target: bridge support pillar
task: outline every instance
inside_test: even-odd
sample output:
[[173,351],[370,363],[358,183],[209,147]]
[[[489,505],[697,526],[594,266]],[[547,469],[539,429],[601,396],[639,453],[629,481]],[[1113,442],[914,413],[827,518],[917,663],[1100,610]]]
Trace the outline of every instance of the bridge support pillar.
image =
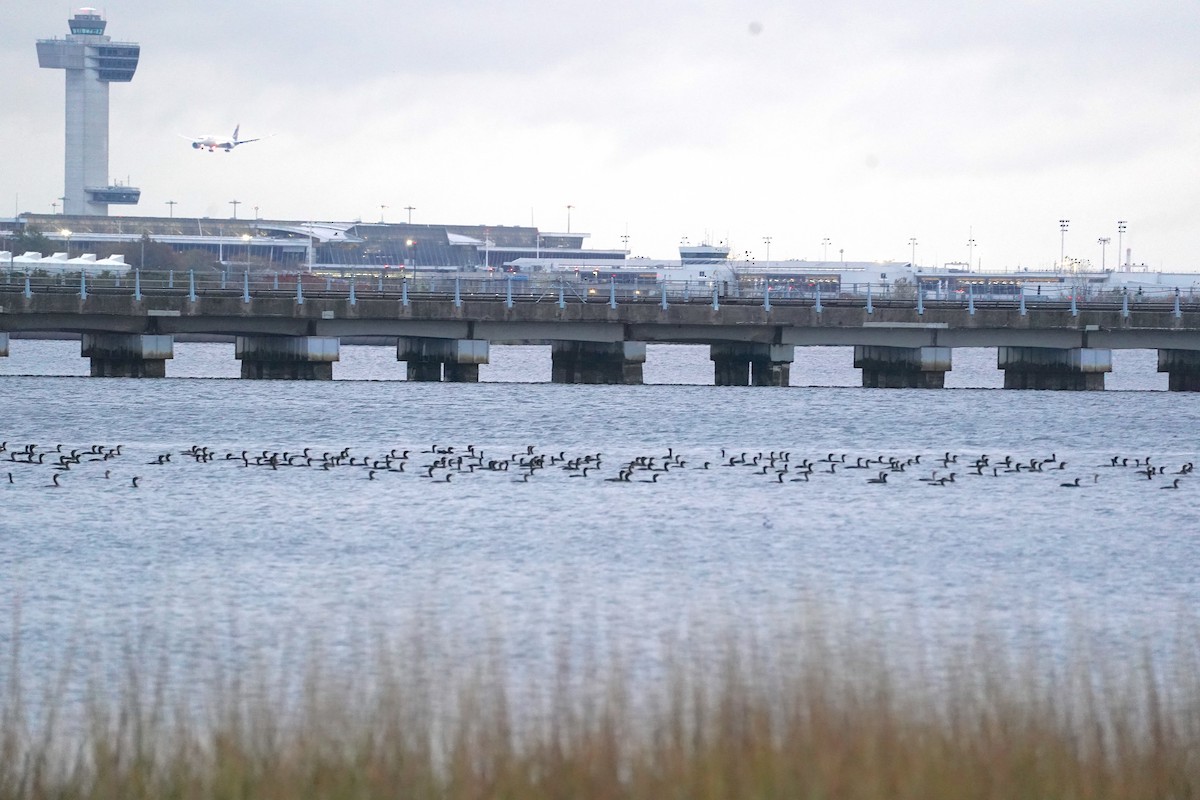
[[643,366],[646,359],[646,347],[644,342],[612,342],[552,341],[552,382],[568,384],[611,384],[638,385],[643,382]]
[[9,354],[9,337],[8,333],[0,332],[0,357],[7,357]]
[[1096,348],[1074,348],[1070,349],[1027,347],[998,347],[998,367],[1005,372],[1004,389],[1030,389],[1084,391],[1104,390],[1104,374],[1111,371],[1111,350]]
[[952,348],[931,346],[910,348],[902,347],[857,345],[854,349],[854,367],[862,369],[862,386],[868,388],[921,388],[932,389],[944,387],[945,373],[952,369]]
[[444,339],[420,337],[399,337],[397,345],[397,360],[407,362],[407,377],[409,381],[430,382],[479,382],[479,365],[489,363],[489,344],[488,340],[458,339]]
[[173,357],[173,337],[169,335],[151,335],[104,333],[84,333],[81,342],[81,355],[91,359],[90,373],[92,377],[114,377],[143,378],[166,377],[165,361]]
[[1161,349],[1158,352],[1158,371],[1168,373],[1168,387],[1170,391],[1189,392],[1200,391],[1200,350]]
[[248,379],[289,380],[333,380],[333,363],[339,360],[339,339],[330,337],[300,336],[264,336],[237,336],[235,346],[235,358],[241,361],[241,378]]
[[790,345],[776,345],[756,343],[725,342],[710,345],[710,359],[714,364],[714,384],[718,386],[790,386],[790,368],[794,358],[794,347]]

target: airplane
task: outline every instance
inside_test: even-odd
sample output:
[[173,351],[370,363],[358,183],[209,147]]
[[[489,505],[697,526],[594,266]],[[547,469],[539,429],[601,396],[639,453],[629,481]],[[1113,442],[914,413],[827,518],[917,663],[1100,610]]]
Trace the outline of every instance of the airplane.
[[215,135],[207,135],[199,137],[181,136],[191,141],[192,148],[199,150],[207,149],[211,152],[221,149],[228,153],[239,145],[262,140],[269,137],[260,137],[252,139],[239,139],[240,125],[237,125],[231,138],[220,137]]

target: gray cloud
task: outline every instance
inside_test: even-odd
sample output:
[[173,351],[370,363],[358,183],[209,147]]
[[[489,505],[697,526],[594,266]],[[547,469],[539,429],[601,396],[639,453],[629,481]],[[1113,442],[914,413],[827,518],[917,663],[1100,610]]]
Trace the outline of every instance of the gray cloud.
[[[774,255],[811,255],[822,236],[833,235],[861,257],[907,257],[907,237],[918,234],[928,255],[960,250],[972,225],[986,258],[1029,265],[1057,254],[1054,220],[1063,214],[1104,231],[1117,217],[1148,220],[1138,238],[1180,267],[1191,263],[1189,215],[1200,200],[1193,182],[1176,179],[1200,161],[1200,67],[1192,40],[1200,24],[1200,5],[1162,0],[1139,4],[1025,1],[982,4],[925,0],[916,3],[614,2],[569,8],[542,0],[517,5],[464,1],[398,4],[235,3],[218,0],[199,6],[119,0],[105,8],[113,36],[142,42],[142,65],[132,85],[113,87],[112,171],[143,186],[143,213],[163,213],[166,199],[179,200],[178,213],[222,213],[235,198],[277,215],[350,217],[411,203],[445,220],[523,223],[573,202],[578,224],[593,228],[597,245],[612,246],[631,221],[636,245],[666,256],[681,236],[717,230],[751,245],[769,231]],[[18,0],[12,23],[0,31],[0,68],[6,74],[0,144],[26,157],[0,167],[0,208],[18,192],[23,206],[44,211],[61,191],[62,79],[35,66],[34,39],[65,33],[64,9]],[[222,160],[183,150],[175,134],[220,131],[240,121],[244,131],[280,135]]]

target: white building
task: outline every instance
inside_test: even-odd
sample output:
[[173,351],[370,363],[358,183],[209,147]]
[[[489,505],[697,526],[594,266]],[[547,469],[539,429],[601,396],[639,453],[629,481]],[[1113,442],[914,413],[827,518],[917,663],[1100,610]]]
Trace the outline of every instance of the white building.
[[131,267],[124,260],[124,255],[115,255],[99,260],[95,254],[85,254],[70,259],[65,252],[58,252],[46,257],[37,252],[30,252],[20,255],[16,255],[8,251],[0,251],[0,269],[28,274],[40,271],[53,274],[70,273],[78,274],[82,272],[93,275],[105,274],[122,275],[131,271]]

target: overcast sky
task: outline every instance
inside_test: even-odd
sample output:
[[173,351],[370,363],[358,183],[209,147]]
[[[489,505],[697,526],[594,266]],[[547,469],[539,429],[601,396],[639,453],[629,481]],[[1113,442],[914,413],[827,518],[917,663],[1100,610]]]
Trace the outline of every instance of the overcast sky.
[[[1134,261],[1157,269],[1200,270],[1200,2],[1189,0],[858,1],[613,0],[579,5],[543,0],[504,3],[451,0],[377,3],[112,0],[102,7],[112,39],[140,42],[143,55],[134,81],[111,86],[110,176],[142,187],[142,203],[113,213],[166,216],[171,199],[177,216],[230,216],[237,199],[241,216],[335,220],[403,220],[410,205],[414,223],[529,225],[552,231],[570,230],[591,233],[591,247],[619,247],[625,233],[634,256],[673,257],[682,238],[728,242],[736,253],[770,258],[822,258],[827,237],[829,260],[909,260],[914,236],[919,264],[966,261],[974,238],[974,262],[985,269],[1050,267],[1060,257],[1060,219],[1070,219],[1065,253],[1100,263],[1100,237],[1111,237],[1106,264],[1117,260],[1117,219],[1127,220]],[[47,213],[63,191],[63,74],[37,68],[35,40],[65,35],[71,6],[37,0],[7,0],[0,40],[3,103],[0,115],[0,208]],[[229,133],[240,122],[243,137],[277,134],[228,154],[194,151],[177,134]]]

